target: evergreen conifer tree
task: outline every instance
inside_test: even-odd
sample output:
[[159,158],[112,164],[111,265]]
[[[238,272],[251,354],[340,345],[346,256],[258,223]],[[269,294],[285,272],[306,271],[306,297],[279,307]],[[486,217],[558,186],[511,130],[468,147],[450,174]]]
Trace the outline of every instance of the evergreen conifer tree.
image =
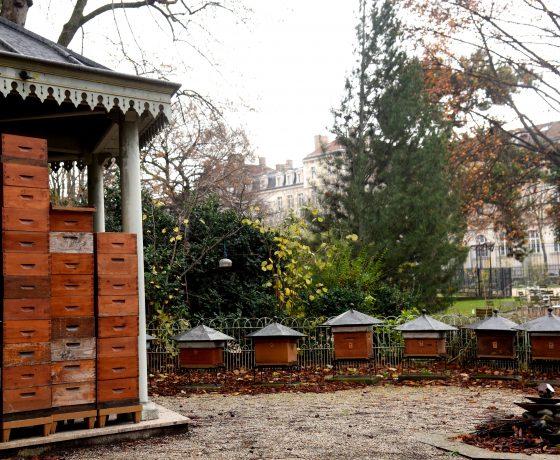
[[444,124],[436,106],[429,103],[423,88],[423,70],[418,60],[408,57],[404,50],[394,0],[361,1],[358,29],[357,65],[346,82],[346,93],[339,110],[335,111],[335,133],[344,150],[329,159],[329,173],[323,179],[324,203],[329,223],[343,234],[354,233],[359,236],[360,246],[368,248],[372,256],[383,256],[386,279],[390,282],[417,291],[426,303],[434,301],[438,292],[443,292],[465,256],[461,244],[464,226],[456,197],[451,189],[447,169],[447,151],[449,127]]

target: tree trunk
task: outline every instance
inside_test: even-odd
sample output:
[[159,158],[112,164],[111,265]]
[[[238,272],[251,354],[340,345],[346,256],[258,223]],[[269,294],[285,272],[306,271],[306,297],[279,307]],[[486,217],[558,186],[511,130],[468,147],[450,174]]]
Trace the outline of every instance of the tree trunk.
[[1,16],[21,26],[25,26],[26,18],[29,7],[31,7],[33,3],[32,0],[3,0],[1,5],[0,16]]

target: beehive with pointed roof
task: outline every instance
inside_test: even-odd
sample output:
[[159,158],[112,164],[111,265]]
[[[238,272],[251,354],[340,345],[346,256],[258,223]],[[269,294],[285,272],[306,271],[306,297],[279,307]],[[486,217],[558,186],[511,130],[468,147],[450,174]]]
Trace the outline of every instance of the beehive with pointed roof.
[[283,367],[294,366],[298,364],[297,349],[297,345],[298,339],[306,335],[277,322],[273,322],[267,326],[247,336],[252,338],[255,350],[255,365],[258,367]]
[[417,318],[413,320],[396,327],[395,330],[401,331],[403,336],[405,345],[404,357],[440,357],[446,355],[446,332],[457,330],[457,328],[437,320],[428,315],[426,310],[422,310],[422,314]]

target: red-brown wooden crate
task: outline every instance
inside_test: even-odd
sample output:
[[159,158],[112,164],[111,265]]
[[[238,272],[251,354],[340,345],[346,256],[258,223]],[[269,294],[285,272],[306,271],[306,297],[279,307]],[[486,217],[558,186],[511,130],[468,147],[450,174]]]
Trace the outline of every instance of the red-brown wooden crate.
[[3,344],[16,343],[45,342],[50,342],[51,332],[51,324],[50,320],[17,320],[15,321],[9,320],[3,322]]
[[16,389],[6,389],[2,392],[3,396],[3,413],[5,414],[30,411],[43,409],[47,409],[51,407],[51,386],[37,386],[33,387]]
[[514,358],[514,340],[516,333],[514,332],[486,331],[476,331],[477,341],[477,357],[482,358]]
[[49,251],[52,253],[67,253],[88,254],[92,255],[94,251],[93,238],[93,233],[89,232],[49,232]]
[[3,261],[3,274],[6,276],[48,276],[50,273],[50,258],[49,254],[28,253],[13,253],[5,252],[2,257]]
[[75,337],[95,337],[95,318],[92,316],[88,317],[74,317],[52,318],[52,339],[68,338]]
[[56,339],[51,342],[51,353],[50,357],[53,362],[65,361],[86,360],[95,359],[96,355],[96,342],[95,338],[78,338]]
[[102,317],[98,318],[98,338],[123,337],[138,337],[138,317],[134,316],[120,316],[118,317]]
[[350,332],[337,332],[333,333],[334,341],[334,353],[336,359],[370,359],[373,355],[373,335],[372,331],[354,331]]
[[48,189],[21,187],[3,185],[2,190],[2,207],[7,208],[33,209],[42,210],[49,209],[50,203],[50,193]]
[[95,234],[96,248],[96,254],[137,254],[137,235],[130,233],[102,232]]
[[3,185],[47,189],[49,188],[48,177],[48,167],[13,163],[3,163],[0,165],[2,169]]
[[32,365],[49,363],[51,360],[51,344],[48,342],[44,343],[21,343],[7,344],[3,346],[3,366],[6,367],[26,365],[27,366]]
[[46,161],[48,158],[47,141],[43,139],[7,134],[2,134],[2,156],[12,158],[39,160]]
[[10,231],[6,231],[2,233],[2,247],[4,252],[32,253],[47,254],[49,253],[49,236],[47,232],[32,232]]
[[138,260],[136,254],[109,254],[97,253],[97,257],[96,266],[98,275],[128,275],[128,276],[136,274],[138,269]]
[[132,359],[129,357],[117,357],[115,358],[106,358],[98,359],[97,364],[97,379],[100,380],[121,379],[138,377],[138,360]]
[[93,316],[94,312],[94,307],[93,296],[63,296],[61,297],[53,297],[51,300],[52,318],[62,317],[84,317]]
[[138,295],[138,281],[137,276],[121,276],[105,275],[103,276],[98,276],[98,295],[103,296],[127,296]]
[[3,369],[2,376],[2,385],[4,389],[10,389],[25,388],[35,386],[43,386],[51,384],[51,364],[39,364],[41,365],[22,366],[8,367]]
[[49,319],[51,316],[51,307],[50,298],[39,298],[35,299],[3,299],[4,320],[32,320]]
[[290,337],[285,338],[272,338],[254,339],[255,355],[255,365],[293,365],[297,364],[297,339]]
[[198,368],[202,369],[223,366],[224,364],[223,348],[219,347],[220,348],[181,348],[179,358],[180,366],[184,368],[190,368],[194,369]]
[[95,402],[95,387],[96,389],[95,381],[90,381],[88,382],[76,382],[53,385],[52,388],[52,403],[53,407],[59,407],[84,404],[90,404]]
[[56,384],[91,381],[95,381],[96,377],[96,360],[76,360],[78,361],[54,362],[51,364],[52,372],[52,384]]
[[51,282],[50,277],[40,277],[6,276],[3,278],[4,290],[4,299],[24,299],[49,298],[51,294]]
[[89,275],[51,275],[51,293],[52,297],[65,296],[86,296],[91,297],[93,294],[93,276]]
[[138,398],[139,394],[139,386],[137,378],[129,378],[127,379],[103,380],[97,382],[97,398],[98,402],[106,402],[124,400]]
[[92,275],[94,267],[94,259],[93,254],[69,253],[53,253],[51,256],[51,273],[54,275],[62,274],[73,275]]
[[95,208],[70,208],[52,207],[50,214],[50,231],[57,232],[93,232],[93,213],[95,212]]
[[560,336],[551,335],[549,336],[537,336],[531,333],[530,337],[531,347],[531,353],[532,359],[555,360],[560,360]]
[[49,213],[48,209],[30,209],[8,208],[2,208],[2,230],[7,231],[40,232],[49,232]]
[[138,337],[117,337],[115,338],[102,338],[97,340],[97,355],[98,359],[105,358],[128,357],[138,357]]
[[97,313],[99,317],[110,316],[127,316],[131,315],[136,316],[138,315],[138,295],[123,295],[119,296],[97,296]]

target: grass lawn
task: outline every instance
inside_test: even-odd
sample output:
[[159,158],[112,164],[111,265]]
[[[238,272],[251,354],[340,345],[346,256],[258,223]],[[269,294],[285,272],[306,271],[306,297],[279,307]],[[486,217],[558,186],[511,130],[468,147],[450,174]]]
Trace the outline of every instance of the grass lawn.
[[[474,309],[487,307],[487,300],[481,299],[456,299],[452,305],[444,311],[445,314],[457,314],[468,315],[472,314]],[[494,308],[501,309],[511,309],[515,302],[512,297],[507,297],[509,298],[492,299]]]

